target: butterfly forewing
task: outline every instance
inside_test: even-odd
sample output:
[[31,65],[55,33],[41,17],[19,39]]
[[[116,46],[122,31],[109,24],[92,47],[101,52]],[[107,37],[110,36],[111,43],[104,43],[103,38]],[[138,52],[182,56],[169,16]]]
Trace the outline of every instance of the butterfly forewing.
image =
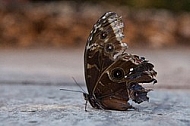
[[122,41],[123,35],[123,24],[120,17],[115,13],[111,12],[107,12],[109,13],[106,13],[97,21],[92,30],[87,41],[87,42],[84,55],[85,70],[85,74],[86,82],[89,93],[90,94],[94,88],[95,85],[101,74],[110,64],[114,62],[113,55],[118,52],[123,48],[127,48],[126,44],[122,44],[121,39]]

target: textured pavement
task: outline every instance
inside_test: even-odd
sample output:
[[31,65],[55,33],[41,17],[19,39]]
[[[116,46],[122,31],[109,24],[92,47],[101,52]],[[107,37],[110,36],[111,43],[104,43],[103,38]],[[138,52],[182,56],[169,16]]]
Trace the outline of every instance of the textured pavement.
[[153,125],[158,126],[162,125],[167,126],[190,125],[190,69],[189,65],[190,61],[190,49],[182,49],[146,50],[136,49],[134,50],[129,50],[129,52],[140,54],[148,59],[155,64],[155,68],[158,72],[158,83],[153,86],[149,85],[151,87],[155,89],[148,94],[150,101],[140,104],[136,104],[130,101],[133,106],[137,107],[140,111],[111,111],[97,110],[88,105],[87,112],[84,111],[84,104],[85,102],[81,93],[61,91],[58,89],[63,88],[74,90],[81,90],[76,85],[72,79],[73,76],[81,86],[86,90],[83,74],[83,49],[63,50],[52,50],[48,49],[44,50],[0,50],[0,122],[0,126],[25,125],[60,126],[58,125],[65,126],[73,125],[82,126],[86,125],[90,126],[111,125],[109,126],[122,125],[132,125],[151,126]]

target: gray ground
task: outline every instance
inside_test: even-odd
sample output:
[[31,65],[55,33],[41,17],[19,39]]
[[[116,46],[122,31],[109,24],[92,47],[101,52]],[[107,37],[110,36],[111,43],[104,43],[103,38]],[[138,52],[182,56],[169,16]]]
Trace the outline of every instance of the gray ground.
[[83,49],[63,50],[50,50],[46,49],[42,50],[1,50],[0,55],[0,125],[49,125],[55,126],[62,125],[76,125],[81,126],[86,125],[90,126],[101,125],[140,125],[149,126],[156,125],[161,126],[174,125],[172,126],[181,125],[190,125],[190,77],[189,79],[190,69],[189,65],[190,61],[190,50],[182,48],[180,49],[148,50],[135,49],[128,52],[139,54],[145,57],[155,64],[155,68],[158,72],[158,82],[155,86],[149,85],[155,90],[149,93],[150,100],[149,102],[145,102],[139,105],[132,102],[130,103],[139,109],[139,111],[127,111],[123,112],[119,111],[106,111],[93,109],[89,104],[88,107],[88,112],[84,112],[84,102],[82,94],[78,93],[62,91],[58,90],[61,88],[80,90],[76,85],[72,79],[73,76],[81,85],[86,90],[83,74]]

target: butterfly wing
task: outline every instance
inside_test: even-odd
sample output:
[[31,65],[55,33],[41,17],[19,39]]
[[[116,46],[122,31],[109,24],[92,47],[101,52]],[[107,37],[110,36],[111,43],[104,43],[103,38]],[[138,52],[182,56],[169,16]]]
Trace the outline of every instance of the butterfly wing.
[[94,88],[93,92],[98,99],[100,99],[101,105],[105,107],[104,108],[108,109],[121,110],[126,110],[133,107],[128,103],[129,98],[130,98],[137,103],[140,103],[148,100],[147,93],[151,90],[148,90],[142,87],[139,83],[147,83],[151,82],[155,80],[154,77],[155,77],[157,73],[153,70],[153,65],[147,61],[145,60],[140,59],[138,56],[125,53],[118,56],[114,62],[106,69],[102,72],[101,76],[97,82]]
[[85,76],[87,88],[90,95],[91,95],[95,85],[100,77],[102,72],[111,64],[114,62],[114,55],[122,50],[127,48],[127,45],[121,42],[121,41],[123,37],[123,22],[121,21],[121,17],[119,17],[116,13],[110,12],[108,12],[103,15],[95,24],[88,38],[87,43],[85,48],[84,59]]
[[[124,25],[121,19],[116,13],[112,12],[107,12],[95,23],[91,32],[88,38],[87,43],[85,49],[84,58],[85,78],[87,87],[89,94],[87,98],[92,106],[92,107],[97,108],[105,108],[105,106],[102,106],[101,100],[94,91],[99,89],[95,87],[97,84],[102,75],[102,74],[107,68],[111,64],[115,61],[114,55],[115,57],[115,55],[123,50],[127,49],[127,44],[123,43],[121,41],[124,36],[123,33],[123,29]],[[109,89],[108,85],[106,87]],[[100,89],[103,90],[105,89]]]
[[122,42],[122,38],[124,37],[123,33],[123,29],[124,25],[121,19],[117,14],[112,12],[108,12],[103,15],[95,24],[87,41],[85,49],[84,58],[85,78],[87,87],[89,94],[85,94],[85,98],[89,100],[90,104],[95,108],[107,109],[122,110],[126,110],[133,107],[128,103],[129,98],[130,98],[137,103],[140,103],[148,100],[147,94],[150,90],[144,88],[138,83],[147,83],[155,81],[154,77],[156,73],[153,69],[154,66],[143,58],[138,57],[140,56],[124,53],[127,48],[126,44]]

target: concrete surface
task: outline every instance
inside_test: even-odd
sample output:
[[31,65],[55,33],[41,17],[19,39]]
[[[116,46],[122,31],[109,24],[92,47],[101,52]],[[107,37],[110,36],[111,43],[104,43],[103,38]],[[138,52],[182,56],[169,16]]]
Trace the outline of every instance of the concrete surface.
[[139,105],[132,102],[130,103],[139,109],[139,111],[127,111],[123,112],[119,111],[106,111],[93,109],[89,104],[88,107],[88,112],[84,112],[84,100],[82,94],[78,93],[62,91],[58,90],[61,88],[76,90],[80,90],[73,81],[72,78],[73,76],[83,88],[86,89],[83,74],[83,49],[65,50],[1,50],[0,55],[0,126],[23,125],[62,126],[68,126],[72,125],[81,126],[87,125],[92,126],[108,125],[113,126],[119,125],[123,126],[128,125],[154,126],[168,125],[179,126],[183,125],[187,126],[190,125],[190,90],[189,81],[190,69],[189,65],[190,61],[190,50],[182,48],[182,49],[149,50],[148,49],[144,50],[139,49],[129,50],[129,52],[135,52],[136,54],[140,54],[148,59],[155,64],[155,68],[158,72],[158,84],[151,86],[155,90],[149,93],[150,101]]

